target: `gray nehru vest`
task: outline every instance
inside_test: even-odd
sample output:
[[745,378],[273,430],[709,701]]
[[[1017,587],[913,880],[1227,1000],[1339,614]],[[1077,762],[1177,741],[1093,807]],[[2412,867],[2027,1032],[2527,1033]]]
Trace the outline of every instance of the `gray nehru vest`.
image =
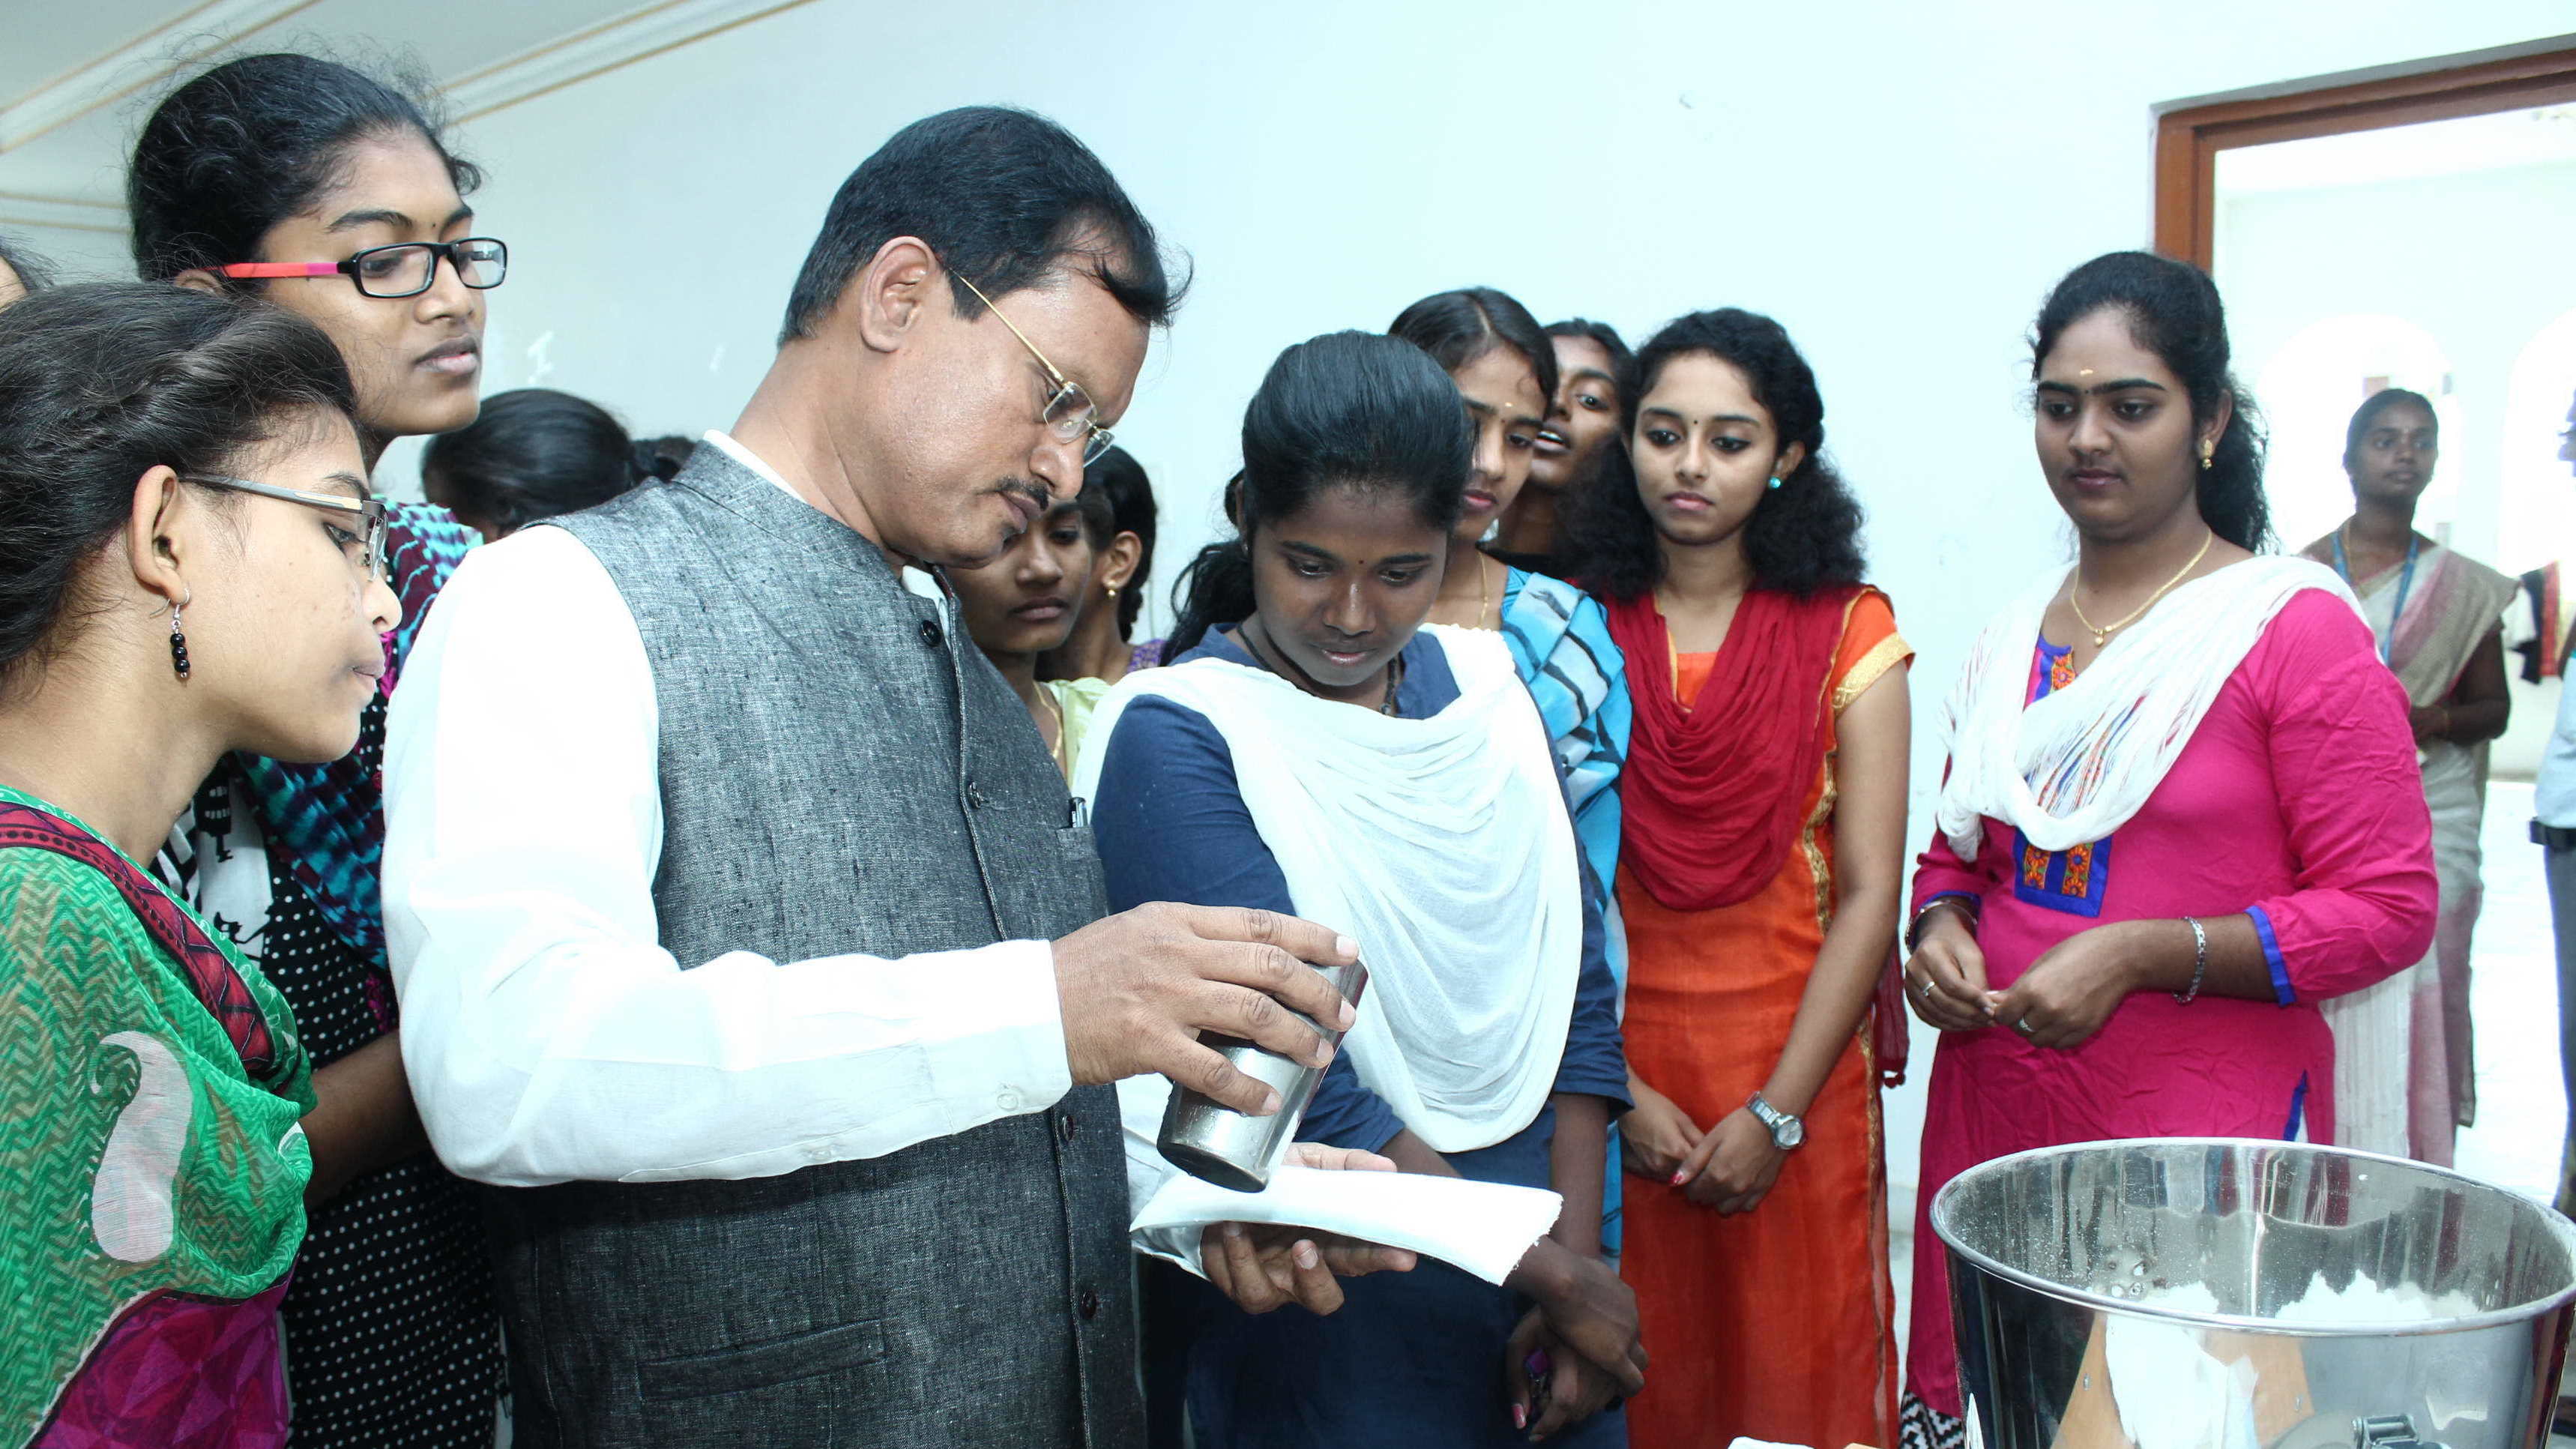
[[[866,1446],[899,1449],[1073,1445],[1120,1449],[1140,1439],[1119,1118],[1113,1090],[1093,1086],[1040,1113],[1005,1100],[1000,1121],[875,1159],[817,1165],[772,1178],[491,1191],[521,1444],[576,1446]],[[954,606],[913,595],[867,540],[707,446],[677,479],[556,522],[599,557],[637,621],[656,684],[664,839],[653,891],[663,944],[685,964],[744,949],[783,961],[856,953],[892,957],[1064,934],[1103,913],[1101,882],[1088,831],[1070,824],[1067,792],[1019,700],[966,637]]]

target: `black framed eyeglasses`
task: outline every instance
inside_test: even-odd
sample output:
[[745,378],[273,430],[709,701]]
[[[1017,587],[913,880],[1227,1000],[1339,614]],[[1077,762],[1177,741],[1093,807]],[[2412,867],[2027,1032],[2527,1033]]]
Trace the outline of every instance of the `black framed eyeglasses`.
[[301,490],[222,475],[189,475],[185,480],[198,485],[251,494],[316,507],[351,516],[360,531],[349,534],[342,552],[357,551],[350,561],[361,566],[370,581],[384,580],[389,506],[372,495],[361,497]]
[[438,260],[446,260],[466,287],[484,291],[505,281],[509,262],[506,244],[495,238],[472,237],[446,242],[407,242],[365,249],[340,262],[252,262],[228,264],[217,269],[223,276],[235,278],[281,278],[347,275],[364,295],[391,300],[422,294],[434,284]]
[[1086,469],[1111,447],[1114,434],[1097,422],[1097,406],[1082,387],[1065,376],[968,277],[951,272],[1025,347],[1051,382],[1054,389],[1042,407],[1040,421],[1060,444],[1084,440],[1082,463]]

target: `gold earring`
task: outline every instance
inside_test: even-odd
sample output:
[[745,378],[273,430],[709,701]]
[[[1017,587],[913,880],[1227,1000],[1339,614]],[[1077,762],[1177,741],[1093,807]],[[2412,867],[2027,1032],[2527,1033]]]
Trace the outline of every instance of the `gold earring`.
[[1119,593],[1119,586],[1114,583],[1105,586],[1105,591],[1106,597],[1113,600],[1116,599]]
[[2215,441],[2205,440],[2201,443],[2200,454],[2200,463],[2202,470],[2207,471],[2213,467]]

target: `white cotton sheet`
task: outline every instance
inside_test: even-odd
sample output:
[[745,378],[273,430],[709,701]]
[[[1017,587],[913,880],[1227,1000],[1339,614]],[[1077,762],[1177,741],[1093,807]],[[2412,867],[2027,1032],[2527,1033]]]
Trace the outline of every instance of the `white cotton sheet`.
[[1203,1228],[1223,1222],[1294,1225],[1408,1249],[1451,1265],[1499,1286],[1560,1215],[1563,1199],[1555,1192],[1465,1179],[1395,1172],[1324,1170],[1284,1163],[1273,1172],[1269,1188],[1253,1195],[1226,1190],[1181,1173],[1169,1173],[1133,1222],[1132,1233],[1140,1240],[1194,1244]]
[[1442,1154],[1488,1147],[1526,1128],[1548,1102],[1561,1061],[1581,966],[1584,925],[1579,856],[1546,731],[1499,634],[1425,625],[1444,653],[1461,693],[1430,719],[1403,719],[1310,696],[1271,672],[1210,658],[1129,675],[1098,706],[1074,775],[1073,794],[1096,799],[1108,744],[1125,707],[1144,694],[1164,697],[1209,719],[1231,748],[1244,804],[1282,872],[1299,915],[1355,938],[1371,975],[1345,1046],[1356,1072],[1414,1135]]

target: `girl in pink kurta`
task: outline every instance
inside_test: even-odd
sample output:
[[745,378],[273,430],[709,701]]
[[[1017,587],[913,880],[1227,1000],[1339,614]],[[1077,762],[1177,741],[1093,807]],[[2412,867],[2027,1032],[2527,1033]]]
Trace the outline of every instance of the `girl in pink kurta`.
[[[2373,983],[2421,957],[2436,901],[2429,833],[2401,691],[2378,659],[2370,631],[2339,596],[2311,588],[2288,602],[2224,686],[2166,777],[2133,819],[2102,841],[2053,854],[2023,844],[2011,825],[1989,818],[1979,858],[1965,863],[1941,836],[1921,858],[1914,894],[1918,910],[1944,894],[1974,897],[1990,988],[2004,991],[2045,951],[2077,933],[2117,920],[2253,915],[2273,974],[2275,1003],[2204,996],[2185,1006],[2159,990],[2130,995],[2094,1036],[2072,1052],[2034,1046],[2004,1024],[1942,1037],[1930,1078],[1915,1236],[1910,1386],[1937,1413],[1959,1415],[1945,1259],[1928,1220],[1938,1190],[1965,1168],[2025,1149],[2088,1140],[2166,1135],[2333,1139],[2333,1041],[2315,1003]],[[2069,682],[2065,651],[2039,639],[2033,652],[2033,699]]]
[[2033,372],[2034,437],[2043,475],[2078,537],[2077,561],[2038,577],[1982,631],[1945,706],[1948,756],[1935,839],[1918,872],[1905,978],[1915,1014],[1942,1031],[1930,1082],[1914,1249],[1911,1349],[1900,1439],[1906,1448],[1957,1443],[1964,1428],[1944,1252],[1929,1217],[1942,1187],[1976,1164],[2039,1147],[2129,1137],[2208,1136],[2334,1140],[2334,1041],[2317,1003],[2380,981],[2420,958],[2432,938],[2438,891],[2406,702],[2344,582],[2314,561],[2269,555],[2259,437],[2232,377],[2217,290],[2197,268],[2141,252],[2089,261],[2060,283],[2039,316]]

